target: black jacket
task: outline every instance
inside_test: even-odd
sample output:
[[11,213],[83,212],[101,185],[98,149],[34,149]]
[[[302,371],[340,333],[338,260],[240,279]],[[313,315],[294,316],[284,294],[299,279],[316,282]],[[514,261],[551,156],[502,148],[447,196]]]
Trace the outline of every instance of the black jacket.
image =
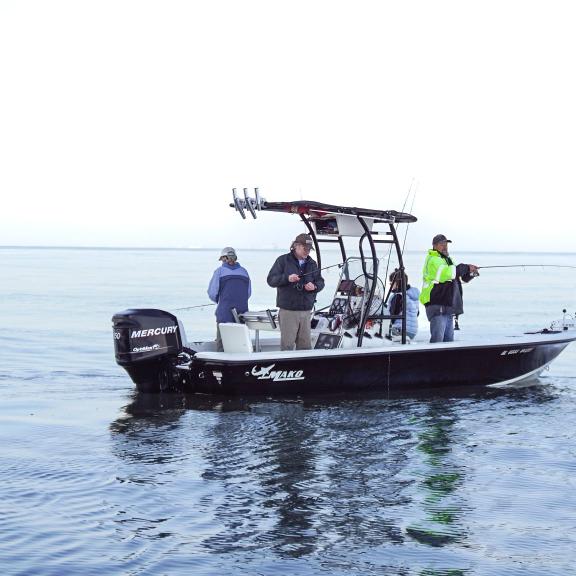
[[[316,294],[324,288],[324,281],[316,263],[309,255],[301,268],[297,259],[292,251],[277,258],[268,275],[267,279],[268,285],[277,289],[277,296],[276,305],[280,308],[287,310],[300,311],[312,310],[316,299]],[[288,277],[292,274],[302,275],[300,281],[296,283],[290,283]],[[304,289],[304,285],[309,282],[316,284],[316,290],[308,292]]]
[[[470,271],[469,265],[465,264],[458,264],[456,267],[456,278],[452,281],[444,282],[434,285],[430,295],[430,300],[425,306],[435,305],[446,307],[451,311],[449,312],[458,315],[463,314],[463,293],[461,281],[468,283],[472,278]],[[443,254],[439,255],[445,260],[448,265],[453,265],[452,258]]]

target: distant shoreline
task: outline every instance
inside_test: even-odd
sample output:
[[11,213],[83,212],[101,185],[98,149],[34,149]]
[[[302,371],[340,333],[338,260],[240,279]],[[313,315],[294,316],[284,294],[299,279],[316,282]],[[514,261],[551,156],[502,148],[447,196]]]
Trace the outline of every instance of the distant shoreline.
[[[81,246],[25,246],[8,245],[4,246],[0,246],[0,250],[56,250],[79,251],[159,251],[168,252],[172,251],[191,252],[220,251],[222,247],[140,247],[136,246],[132,247]],[[561,255],[563,256],[576,255],[576,252],[524,251],[505,251],[483,250],[467,250],[463,249],[458,251],[459,253],[476,254],[520,254]],[[284,251],[284,247],[255,248],[238,246],[236,250],[243,251],[266,252],[278,252],[278,250]],[[322,252],[338,252],[338,248],[333,246],[322,246]],[[405,253],[414,254],[421,254],[424,249],[417,250],[406,250]]]

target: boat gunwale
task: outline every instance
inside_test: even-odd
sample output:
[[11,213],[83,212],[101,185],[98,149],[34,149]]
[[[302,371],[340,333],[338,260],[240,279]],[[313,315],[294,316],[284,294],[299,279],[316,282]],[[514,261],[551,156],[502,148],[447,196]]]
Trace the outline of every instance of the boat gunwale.
[[320,350],[278,351],[243,353],[231,353],[211,351],[197,352],[191,361],[192,365],[196,359],[204,363],[219,363],[229,365],[264,361],[311,360],[336,357],[340,358],[360,356],[409,354],[416,352],[437,352],[455,350],[474,350],[478,349],[487,350],[511,346],[541,346],[563,344],[568,344],[576,340],[576,333],[568,337],[562,332],[556,333],[540,334],[544,337],[534,341],[534,338],[524,337],[529,335],[505,336],[502,340],[495,342],[482,341],[468,342],[424,343],[391,346]]

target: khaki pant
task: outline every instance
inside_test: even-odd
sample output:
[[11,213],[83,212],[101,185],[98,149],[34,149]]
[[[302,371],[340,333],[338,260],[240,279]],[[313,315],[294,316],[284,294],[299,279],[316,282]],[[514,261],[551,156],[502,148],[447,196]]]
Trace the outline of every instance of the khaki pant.
[[279,309],[278,317],[281,335],[281,350],[294,350],[294,345],[299,350],[311,349],[311,311],[295,311]]

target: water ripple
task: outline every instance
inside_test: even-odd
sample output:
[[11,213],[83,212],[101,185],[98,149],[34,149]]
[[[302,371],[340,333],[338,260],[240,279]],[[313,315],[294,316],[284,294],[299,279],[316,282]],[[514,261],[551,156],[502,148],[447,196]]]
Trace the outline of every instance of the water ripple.
[[0,563],[14,567],[13,573],[32,574],[32,567],[44,567],[39,574],[72,573],[81,564],[89,574],[129,574],[193,573],[202,574],[343,574],[570,574],[569,560],[575,541],[569,529],[576,500],[574,487],[576,402],[572,391],[546,387],[442,398],[301,400],[277,401],[135,395],[120,412],[93,388],[82,394],[90,400],[79,404],[82,381],[62,373],[54,392],[68,412],[66,417],[44,396],[28,401],[8,395],[1,438],[4,447],[0,460],[3,495],[0,518]]

